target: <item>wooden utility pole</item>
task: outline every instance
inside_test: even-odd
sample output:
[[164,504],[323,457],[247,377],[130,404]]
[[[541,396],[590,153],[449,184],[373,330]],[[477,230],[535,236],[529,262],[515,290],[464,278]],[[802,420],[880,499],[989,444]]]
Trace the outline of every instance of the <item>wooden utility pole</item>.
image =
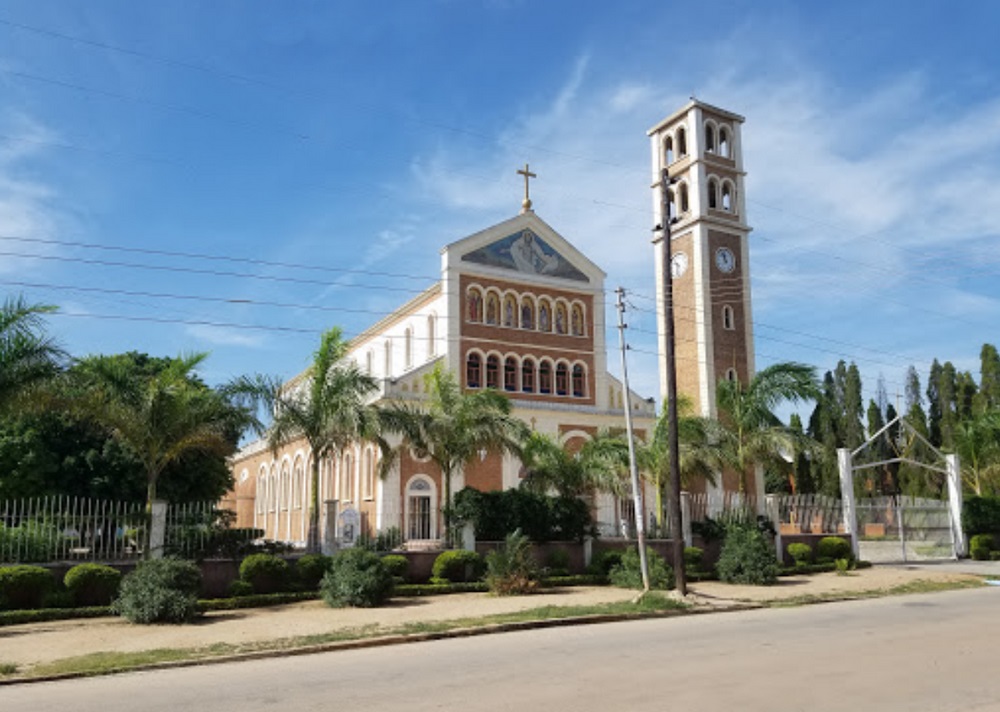
[[670,489],[670,514],[673,521],[673,561],[676,589],[680,596],[687,596],[687,591],[682,524],[678,426],[674,316],[673,311],[673,290],[671,228],[672,217],[670,213],[669,194],[670,179],[668,169],[664,167],[661,172],[661,207],[662,225],[658,226],[661,233],[660,238],[663,242],[662,257],[663,283],[664,287],[662,295],[665,343],[666,401],[668,424],[669,471]]

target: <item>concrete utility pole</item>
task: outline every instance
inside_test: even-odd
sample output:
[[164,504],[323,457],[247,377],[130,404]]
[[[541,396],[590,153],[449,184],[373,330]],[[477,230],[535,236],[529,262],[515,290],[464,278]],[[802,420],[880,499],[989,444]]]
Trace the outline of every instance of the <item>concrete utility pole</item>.
[[670,179],[668,169],[664,167],[661,172],[661,212],[663,224],[653,229],[662,231],[659,239],[663,239],[662,262],[664,285],[662,297],[665,341],[666,399],[667,403],[670,494],[670,514],[673,521],[672,542],[676,590],[681,597],[687,596],[686,574],[684,556],[684,544],[681,529],[681,488],[680,479],[675,344],[675,330],[673,310],[673,290],[671,228],[672,217],[670,213],[669,192]]
[[619,331],[623,381],[623,387],[625,392],[624,405],[629,458],[629,466],[634,505],[641,573],[643,585],[643,593],[649,592],[650,587],[647,556],[646,552],[644,499],[638,475],[635,453],[632,417],[631,394],[628,377],[625,340],[624,333],[626,326],[624,322],[624,289],[620,287],[616,291],[619,322],[618,327]]

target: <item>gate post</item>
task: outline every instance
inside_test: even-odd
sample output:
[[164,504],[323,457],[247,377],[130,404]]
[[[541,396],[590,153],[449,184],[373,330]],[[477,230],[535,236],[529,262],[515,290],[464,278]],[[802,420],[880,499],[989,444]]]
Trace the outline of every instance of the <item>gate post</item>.
[[686,491],[681,491],[681,516],[682,514],[681,530],[686,547],[693,546],[693,536],[691,524],[691,515],[690,494]]
[[858,541],[856,507],[854,494],[853,469],[851,450],[844,448],[837,448],[837,455],[842,497],[843,521],[846,532],[851,536],[852,551],[855,558],[859,558],[859,546]]
[[945,455],[947,474],[947,483],[949,498],[949,511],[952,534],[954,558],[964,557],[967,553],[967,545],[962,520],[963,498],[959,457],[955,454]]
[[775,532],[775,542],[776,554],[778,561],[784,564],[784,555],[781,528],[781,519],[780,512],[779,495],[773,494],[765,494],[766,509],[766,513],[773,525]]

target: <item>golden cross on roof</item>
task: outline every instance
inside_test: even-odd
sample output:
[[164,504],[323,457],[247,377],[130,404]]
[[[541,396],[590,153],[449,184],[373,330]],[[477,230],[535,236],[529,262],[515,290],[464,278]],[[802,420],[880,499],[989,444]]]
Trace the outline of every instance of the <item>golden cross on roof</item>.
[[526,163],[523,170],[518,170],[517,174],[524,176],[525,188],[525,193],[524,200],[522,204],[522,213],[530,211],[532,207],[532,203],[529,196],[529,182],[530,178],[535,178],[538,176],[529,170],[529,164]]

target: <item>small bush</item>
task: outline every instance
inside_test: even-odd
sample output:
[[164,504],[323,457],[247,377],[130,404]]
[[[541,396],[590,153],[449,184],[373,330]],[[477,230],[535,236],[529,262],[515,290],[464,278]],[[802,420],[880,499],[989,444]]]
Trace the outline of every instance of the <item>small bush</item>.
[[121,572],[109,566],[91,563],[85,563],[73,567],[67,571],[63,582],[75,605],[82,606],[108,606],[117,594],[122,578]]
[[813,550],[811,546],[805,543],[796,542],[788,545],[787,551],[793,560],[796,566],[805,566],[812,562],[813,554]]
[[397,554],[390,554],[382,557],[382,563],[393,577],[399,579],[405,579],[408,573],[409,561],[405,556]]
[[623,552],[619,550],[602,550],[592,557],[591,563],[587,567],[587,573],[594,575],[607,577],[612,569],[621,564]]
[[140,562],[136,569],[122,580],[118,598],[111,604],[112,611],[134,623],[146,624],[157,623],[183,623],[192,620],[198,613],[197,596],[201,583],[201,574],[199,568],[191,562],[168,558]]
[[563,549],[552,549],[546,558],[546,568],[549,576],[565,576],[569,574],[570,562],[570,556],[568,552]]
[[700,570],[703,563],[704,551],[698,547],[690,546],[685,548],[683,553],[686,567],[687,570],[696,571]]
[[432,568],[433,577],[453,582],[465,582],[478,580],[482,577],[484,568],[483,559],[476,552],[457,549],[443,552],[436,558]]
[[991,557],[991,552],[996,548],[994,537],[990,534],[977,534],[970,539],[969,549],[971,558],[975,560],[989,560]]
[[728,527],[716,568],[721,582],[758,585],[770,585],[776,582],[779,571],[779,565],[772,546],[766,534],[755,525],[749,524],[733,524]]
[[295,565],[296,577],[303,590],[308,590],[313,591],[318,590],[321,581],[324,575],[329,571],[331,562],[331,557],[320,554],[307,554],[298,559]]
[[486,579],[490,592],[496,595],[521,595],[534,591],[539,585],[538,567],[531,553],[532,546],[529,537],[516,530],[506,537],[504,545],[488,554],[486,558],[487,570]]
[[287,561],[273,554],[258,553],[248,556],[240,564],[240,579],[246,581],[252,585],[255,593],[264,594],[281,592],[288,588],[288,583],[291,577],[290,568]]
[[[643,589],[640,557],[638,549],[629,547],[622,555],[621,562],[610,571],[609,578],[612,585],[622,588]],[[674,573],[671,567],[651,548],[647,546],[646,553],[650,589],[671,589],[674,584]]]
[[835,569],[837,574],[843,576],[848,575],[848,572],[854,568],[854,563],[853,559],[842,558],[835,560]]
[[254,595],[253,585],[246,581],[239,579],[237,579],[230,582],[228,589],[229,596],[233,598],[245,597]]
[[816,549],[816,554],[818,558],[823,558],[832,560],[843,559],[841,558],[854,559],[850,541],[844,539],[840,537],[823,537],[818,543]]
[[53,587],[55,582],[50,572],[46,569],[38,566],[26,565],[0,567],[0,609],[36,609],[41,607],[46,596]]
[[332,607],[378,607],[391,595],[394,583],[391,575],[378,555],[365,549],[354,548],[342,551],[333,557],[330,569],[323,578],[320,587],[323,599]]

